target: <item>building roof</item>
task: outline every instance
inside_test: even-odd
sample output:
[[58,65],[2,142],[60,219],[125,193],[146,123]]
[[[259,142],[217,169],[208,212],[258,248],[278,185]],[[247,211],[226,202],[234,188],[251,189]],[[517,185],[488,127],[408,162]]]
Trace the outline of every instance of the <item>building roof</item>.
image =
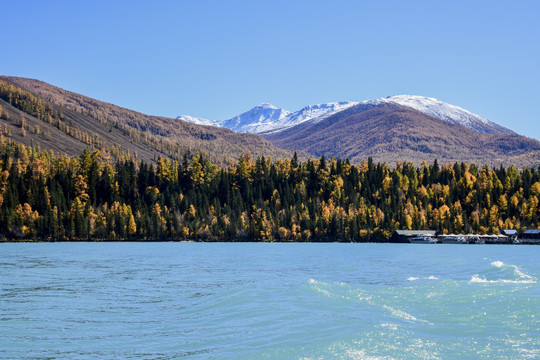
[[500,230],[500,232],[501,234],[509,236],[518,235],[518,234],[517,230],[511,229],[502,229],[504,230]]
[[523,234],[540,234],[540,229],[528,229],[523,232]]
[[434,235],[436,234],[436,230],[396,230],[395,233],[400,236],[408,236],[427,235]]

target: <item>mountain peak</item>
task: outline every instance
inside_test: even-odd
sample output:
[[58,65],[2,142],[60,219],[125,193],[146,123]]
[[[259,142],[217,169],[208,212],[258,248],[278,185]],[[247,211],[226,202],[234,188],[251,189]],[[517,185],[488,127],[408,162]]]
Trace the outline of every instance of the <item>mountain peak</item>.
[[395,95],[386,97],[386,99],[394,100],[398,100],[403,99],[403,100],[407,99],[415,101],[425,100],[430,101],[443,102],[438,99],[431,97],[430,97],[419,95],[401,94],[403,95]]
[[265,131],[268,125],[278,123],[290,113],[289,111],[276,107],[268,103],[263,103],[241,114],[230,119],[226,120],[220,122],[221,126],[237,132],[254,133],[260,133]]
[[234,131],[247,133],[266,134],[285,130],[303,123],[316,123],[332,115],[359,104],[371,106],[382,104],[395,104],[408,107],[428,115],[450,123],[466,127],[481,133],[513,133],[512,131],[457,106],[449,104],[435,98],[416,95],[396,95],[392,96],[359,102],[333,102],[309,105],[297,111],[292,112],[276,107],[270,103],[264,102],[245,112],[228,120],[216,121],[185,116],[179,117],[183,120],[202,125],[210,125],[228,128]]
[[278,108],[271,104],[266,102],[263,102],[255,107],[254,109],[260,109],[258,108],[267,109],[278,109]]

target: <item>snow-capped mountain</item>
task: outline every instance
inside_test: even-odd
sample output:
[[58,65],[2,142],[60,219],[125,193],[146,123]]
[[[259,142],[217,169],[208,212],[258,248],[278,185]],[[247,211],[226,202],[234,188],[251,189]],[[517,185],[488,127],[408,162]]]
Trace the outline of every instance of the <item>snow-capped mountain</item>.
[[227,120],[213,120],[185,115],[178,116],[177,119],[183,120],[189,122],[199,125],[214,126],[226,128],[230,129],[236,132],[245,133],[262,133],[274,127],[279,127],[282,122],[290,113],[289,111],[278,108],[268,103],[263,103],[239,115]]
[[444,121],[463,126],[481,133],[513,133],[512,131],[457,106],[446,103],[434,98],[411,95],[398,95],[385,98],[381,98],[359,102],[332,102],[307,106],[295,112],[290,112],[267,103],[260,104],[252,109],[230,119],[218,121],[183,115],[177,118],[200,125],[207,125],[227,128],[237,132],[261,134],[268,134],[278,132],[305,123],[315,123],[337,113],[359,104],[368,105],[375,105],[383,103],[392,103],[412,108],[423,113],[440,119]]
[[177,117],[179,119],[200,125],[205,125],[223,127],[238,132],[261,134],[279,131],[295,126],[305,122],[316,122],[359,103],[353,102],[333,102],[323,104],[309,105],[295,112],[290,112],[267,103],[263,103],[239,115],[227,120],[218,121],[184,115]]
[[183,120],[198,125],[205,125],[223,127],[238,132],[251,133],[255,134],[270,133],[287,129],[305,122],[316,122],[341,111],[358,104],[357,102],[342,101],[323,104],[309,105],[297,111],[293,112],[278,108],[271,104],[263,103],[239,115],[227,120],[210,120],[187,115],[178,116],[177,119]]
[[278,108],[268,103],[262,103],[252,109],[230,119],[221,122],[221,126],[237,132],[256,133],[261,133],[267,131],[267,129],[282,123],[285,118],[291,113],[286,110]]
[[190,116],[188,115],[182,115],[177,117],[177,119],[178,119],[198,125],[210,126],[214,126],[221,127],[220,122],[218,121],[210,120],[202,118]]
[[332,102],[322,104],[310,105],[288,115],[280,124],[276,124],[268,128],[264,133],[270,133],[284,130],[297,125],[308,122],[314,123],[326,118],[334,114],[342,111],[358,104],[358,102]]
[[411,95],[399,95],[370,100],[363,103],[370,103],[377,104],[385,102],[388,103],[395,103],[401,105],[410,107],[423,113],[451,123],[463,126],[481,133],[512,133],[512,131],[488,120],[482,117],[457,106],[449,104],[435,98]]

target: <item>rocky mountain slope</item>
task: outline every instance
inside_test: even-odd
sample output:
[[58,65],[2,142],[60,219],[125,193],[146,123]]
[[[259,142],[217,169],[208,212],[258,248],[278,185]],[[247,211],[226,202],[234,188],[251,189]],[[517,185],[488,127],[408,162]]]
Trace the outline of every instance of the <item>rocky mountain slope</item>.
[[540,142],[508,131],[497,133],[480,132],[427,114],[411,107],[398,104],[392,101],[364,102],[315,123],[307,122],[283,131],[265,135],[266,138],[278,146],[295,150],[302,150],[317,156],[324,155],[328,157],[350,158],[354,162],[359,162],[371,156],[375,161],[385,161],[389,163],[400,161],[412,161],[419,164],[423,161],[431,162],[435,159],[444,162],[473,162],[479,164],[502,165],[540,165]]

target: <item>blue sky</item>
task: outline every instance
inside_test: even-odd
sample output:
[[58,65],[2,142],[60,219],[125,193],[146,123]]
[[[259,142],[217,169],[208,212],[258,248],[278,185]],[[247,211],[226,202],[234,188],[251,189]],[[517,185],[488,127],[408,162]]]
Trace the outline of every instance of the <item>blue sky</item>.
[[0,22],[3,32],[0,74],[36,78],[66,89],[148,114],[174,117],[183,114],[219,120],[229,118],[265,101],[288,110],[297,110],[306,105],[334,101],[358,101],[400,94],[410,94],[435,97],[471,111],[522,134],[540,139],[540,117],[537,110],[540,98],[540,2],[536,1],[270,1],[52,1],[7,1],[2,4]]

